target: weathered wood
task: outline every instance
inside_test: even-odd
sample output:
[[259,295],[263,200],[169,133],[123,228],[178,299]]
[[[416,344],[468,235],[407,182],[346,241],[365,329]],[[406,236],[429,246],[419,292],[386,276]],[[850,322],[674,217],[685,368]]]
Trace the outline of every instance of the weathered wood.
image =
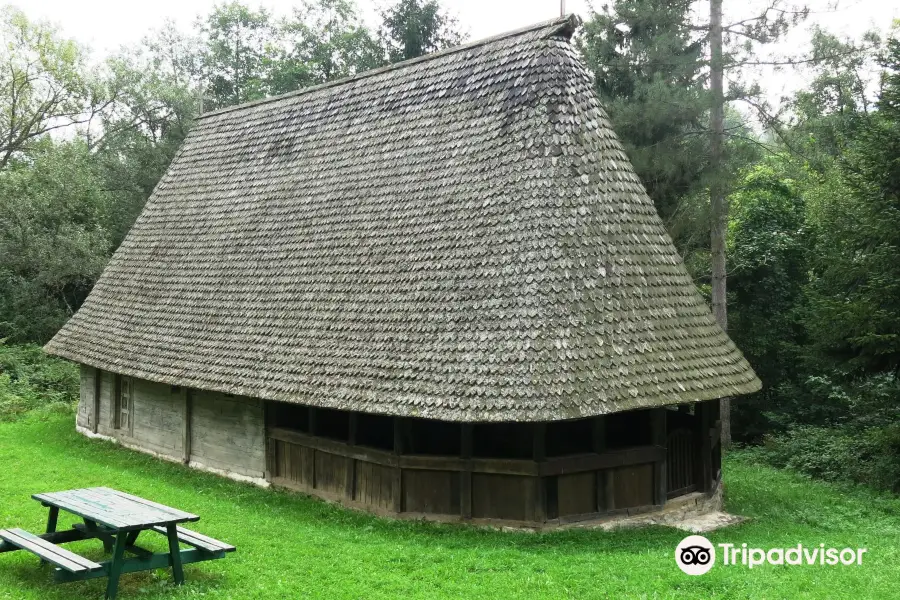
[[710,409],[709,402],[698,402],[695,411],[699,430],[698,434],[699,440],[698,481],[699,489],[708,494],[712,488],[712,447],[710,437],[711,422],[710,421]]
[[185,464],[189,464],[191,457],[192,421],[192,396],[190,388],[182,387],[183,403],[184,407],[182,421],[182,447],[183,451],[182,462]]
[[[168,545],[172,563],[173,578],[175,585],[182,585],[184,582],[184,577],[179,544],[179,536],[175,524],[170,523],[167,527],[167,531]],[[117,550],[119,542],[117,539]]]
[[[667,451],[654,464],[654,491],[653,504],[664,505],[667,497]],[[666,428],[667,410],[664,408],[656,408],[651,411],[651,440],[654,445],[666,448],[667,444],[667,435]]]
[[92,430],[95,435],[99,432],[99,428],[101,408],[102,385],[103,371],[99,369],[94,369],[94,395],[93,410],[91,419],[92,423]]
[[614,469],[613,477],[613,484],[614,496],[613,501],[615,509],[624,508],[629,508],[654,504],[654,482],[653,478],[654,466],[652,462],[648,464],[627,466]]
[[[221,541],[184,528],[176,525],[176,534],[178,541],[207,552],[232,552],[236,550],[234,546]],[[168,531],[167,527],[155,526],[152,530],[163,535],[168,535]]]
[[41,559],[69,572],[74,573],[103,569],[102,565],[58,546],[34,534],[18,528],[0,530],[0,539],[7,543],[37,555]]
[[404,453],[404,428],[406,424],[404,420],[400,417],[394,417],[394,441],[393,450],[397,463],[394,468],[392,486],[393,506],[394,512],[400,513],[404,510],[403,503],[404,498],[403,487],[403,476],[402,469],[399,465],[399,457]]
[[403,480],[402,488],[404,496],[403,506],[405,511],[433,514],[460,514],[460,503],[459,480],[457,473],[446,471],[404,470],[402,474]]
[[186,522],[199,520],[198,516],[108,488],[99,487],[33,495],[32,497],[47,506],[54,506],[83,518],[116,530],[124,530],[148,528],[153,525],[175,522]]
[[472,482],[473,488],[473,518],[488,518],[533,521],[536,488],[535,483],[536,477],[474,473]]
[[263,477],[265,473],[265,421],[262,401],[244,397],[229,397],[220,393],[192,390],[191,457],[193,462],[253,477]]
[[557,516],[561,518],[571,515],[592,513],[597,511],[597,495],[596,472],[586,472],[575,474],[561,475],[556,478],[557,492]]
[[353,499],[364,505],[369,505],[385,509],[393,508],[393,483],[394,472],[392,468],[363,461],[357,461],[356,470],[356,494]]
[[[167,553],[151,553],[150,555],[127,558],[122,561],[120,574],[164,568],[168,568],[172,566],[171,554]],[[74,574],[59,570],[54,573],[54,578],[57,583],[88,580],[107,576],[106,567],[111,561],[105,561],[100,564],[104,565],[104,569]],[[211,553],[192,548],[180,551],[180,558],[182,565],[217,559],[225,557],[225,553]]]
[[[535,463],[540,463],[546,460],[547,444],[547,424],[542,422],[532,424],[533,432],[533,440],[532,457]],[[535,476],[533,484],[535,488],[533,492],[535,497],[533,516],[534,520],[538,522],[543,522],[547,520],[547,498],[546,487],[544,483],[544,478]]]
[[607,451],[601,454],[586,454],[552,458],[539,465],[539,472],[540,476],[558,475],[602,469],[608,469],[622,466],[655,462],[665,458],[665,448],[660,446],[640,446]]
[[698,452],[695,446],[696,433],[685,427],[679,427],[670,432],[667,436],[667,498],[672,498],[682,493],[673,494],[673,492],[687,493],[696,489],[697,473],[697,460]]
[[462,464],[463,468],[460,472],[460,513],[463,518],[468,519],[472,518],[472,478],[473,468],[471,460],[473,452],[473,424],[464,422],[461,426],[461,439],[460,443]]

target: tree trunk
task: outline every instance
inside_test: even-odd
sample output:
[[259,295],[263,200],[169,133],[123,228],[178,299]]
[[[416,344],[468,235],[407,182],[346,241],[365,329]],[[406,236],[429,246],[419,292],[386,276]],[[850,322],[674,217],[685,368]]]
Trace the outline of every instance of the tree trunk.
[[[724,120],[722,6],[722,0],[710,0],[710,48],[711,52],[710,75],[712,104],[710,114],[710,170],[711,176],[710,191],[711,245],[711,289],[712,308],[715,319],[722,328],[727,331],[726,270],[725,238],[728,208],[722,178],[722,166],[724,135]],[[731,444],[730,398],[724,398],[720,400],[721,438],[723,448]]]

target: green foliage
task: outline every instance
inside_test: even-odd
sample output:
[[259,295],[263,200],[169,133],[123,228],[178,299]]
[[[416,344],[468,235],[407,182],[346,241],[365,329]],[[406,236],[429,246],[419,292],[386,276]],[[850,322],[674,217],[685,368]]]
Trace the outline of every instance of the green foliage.
[[13,158],[31,153],[48,132],[75,124],[88,122],[95,112],[106,103],[106,91],[86,64],[83,50],[73,41],[61,38],[58,31],[47,23],[31,23],[23,12],[11,6],[0,8],[0,169],[5,168]]
[[[816,348],[822,355],[842,364],[853,373],[896,372],[900,367],[900,225],[900,112],[886,103],[879,111],[869,116],[838,164],[840,185],[833,188],[843,193],[823,197],[816,226],[820,242],[809,290],[810,304],[808,328],[815,332]],[[889,99],[900,87],[900,46],[893,44],[884,75],[884,93]]]
[[84,142],[79,140],[55,144],[46,139],[39,148],[34,148],[30,162],[18,161],[0,173],[0,262],[0,336],[17,342],[48,339],[81,304],[105,265],[110,253],[109,224],[111,213],[110,196],[104,192],[96,161]]
[[76,364],[47,356],[39,346],[32,345],[16,346],[7,346],[0,339],[0,421],[13,420],[38,407],[58,407],[71,410],[77,401],[79,394],[79,372]]
[[459,44],[464,36],[459,32],[457,20],[446,13],[437,0],[398,0],[382,12],[382,23],[379,33],[381,42],[385,49],[389,62],[394,62],[411,59]]
[[897,404],[900,397],[900,382],[895,375],[882,374],[849,384],[840,385],[823,378],[816,378],[810,383],[841,409],[844,419],[827,426],[797,425],[784,432],[766,436],[763,456],[774,465],[791,468],[819,478],[835,481],[851,481],[900,492],[900,415],[897,411]]
[[348,0],[305,0],[300,6],[294,9],[293,16],[281,23],[281,33],[288,49],[279,54],[272,70],[270,87],[273,93],[281,93],[340,78],[383,65],[385,52],[372,32],[365,26],[354,4]]
[[234,1],[215,6],[203,23],[200,30],[204,45],[202,60],[204,78],[208,86],[206,97],[210,99],[213,108],[236,104],[264,97],[268,91],[266,84],[276,51],[273,42],[275,38],[275,25],[268,11],[264,7],[254,10],[239,2]]
[[583,55],[595,75],[595,89],[631,161],[664,220],[668,220],[677,210],[680,199],[698,190],[709,158],[706,120],[710,101],[705,83],[702,39],[697,36],[690,18],[692,2],[685,0],[674,2],[658,0],[619,0],[602,12],[594,12],[586,23],[580,44]]

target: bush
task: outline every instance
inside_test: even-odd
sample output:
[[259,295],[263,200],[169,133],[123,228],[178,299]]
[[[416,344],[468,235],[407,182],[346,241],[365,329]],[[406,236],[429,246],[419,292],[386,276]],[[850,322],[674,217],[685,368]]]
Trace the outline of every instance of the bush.
[[827,425],[793,425],[783,432],[767,435],[760,453],[766,461],[776,466],[794,469],[819,478],[835,481],[853,481],[896,492],[900,490],[900,416],[896,408],[900,403],[900,380],[896,375],[880,374],[863,379],[847,385],[840,386],[824,378],[817,378],[809,383],[827,395],[830,402],[842,404],[847,408],[843,418]]
[[73,408],[78,401],[80,381],[78,367],[73,363],[47,356],[38,345],[4,345],[0,339],[0,421],[12,420],[24,413],[35,408],[46,406]]

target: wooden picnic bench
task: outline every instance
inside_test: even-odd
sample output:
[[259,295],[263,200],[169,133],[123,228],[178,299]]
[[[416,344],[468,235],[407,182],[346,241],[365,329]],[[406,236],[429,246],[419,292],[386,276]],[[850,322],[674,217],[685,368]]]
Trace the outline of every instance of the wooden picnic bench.
[[[0,553],[25,549],[39,557],[41,562],[53,565],[55,582],[65,582],[108,577],[106,598],[112,600],[116,597],[120,575],[125,573],[171,567],[175,583],[179,585],[184,581],[182,565],[220,558],[235,550],[234,546],[184,528],[179,524],[199,520],[199,516],[105,487],[98,487],[39,494],[31,496],[49,508],[46,533],[38,535],[16,528],[0,530]],[[101,539],[106,551],[113,554],[109,560],[95,562],[63,548],[59,544],[85,539]],[[136,544],[138,537],[144,530],[164,535],[168,540],[168,552],[154,553]],[[57,531],[57,522],[60,509],[82,518],[83,523],[75,523],[71,530]],[[180,543],[191,547],[181,550]]]

